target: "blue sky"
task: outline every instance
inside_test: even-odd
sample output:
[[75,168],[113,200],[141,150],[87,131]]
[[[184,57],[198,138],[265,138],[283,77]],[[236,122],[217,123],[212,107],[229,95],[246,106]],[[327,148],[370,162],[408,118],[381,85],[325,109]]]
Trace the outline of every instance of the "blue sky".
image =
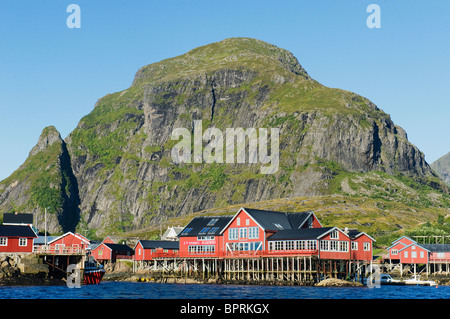
[[[184,53],[192,48],[231,37],[251,37],[260,39],[291,51],[312,77],[325,85],[355,92],[368,98],[392,117],[393,122],[405,129],[411,142],[420,148],[429,164],[450,151],[450,1],[362,0],[333,1],[329,0],[263,1],[214,1],[178,0],[164,1],[42,0],[2,0],[0,11],[0,180],[7,177],[24,162],[45,126],[54,125],[64,138],[75,128],[81,118],[92,110],[96,101],[103,96],[129,87],[137,70],[142,66]],[[381,9],[381,29],[368,29],[366,7],[371,3],[378,4]],[[67,8],[72,2],[81,8],[81,29],[69,29],[66,24]]]

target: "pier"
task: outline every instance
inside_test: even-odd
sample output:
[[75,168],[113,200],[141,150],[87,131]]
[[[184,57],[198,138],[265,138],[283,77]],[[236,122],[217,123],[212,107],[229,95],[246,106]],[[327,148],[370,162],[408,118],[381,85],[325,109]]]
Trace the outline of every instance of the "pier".
[[268,284],[291,285],[312,285],[328,278],[347,279],[362,282],[372,267],[370,262],[343,260],[320,259],[315,256],[279,256],[275,257],[246,257],[224,258],[205,257],[190,258],[155,258],[150,261],[134,261],[133,268],[135,272],[147,271],[152,279],[159,282],[185,282],[193,280],[199,282],[241,284]]

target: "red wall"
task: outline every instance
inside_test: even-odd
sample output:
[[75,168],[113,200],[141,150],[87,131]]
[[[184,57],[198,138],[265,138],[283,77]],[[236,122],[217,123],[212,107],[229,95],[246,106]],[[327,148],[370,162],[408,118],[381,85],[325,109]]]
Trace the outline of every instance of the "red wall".
[[111,260],[112,257],[111,254],[112,253],[110,249],[106,245],[102,243],[94,249],[91,251],[93,257],[97,260]]
[[[319,239],[318,248],[320,250],[319,254],[320,258],[327,259],[349,259],[350,257],[350,253],[351,247],[350,238],[342,232],[338,231],[338,238],[336,239],[331,239],[331,233],[329,233],[325,236]],[[348,250],[347,252],[335,251],[324,251],[320,249],[320,242],[323,240],[336,241],[341,242],[339,241],[344,241],[348,243]]]
[[27,238],[27,245],[25,246],[19,246],[19,237],[8,237],[7,240],[7,246],[0,246],[0,252],[22,252],[29,253],[33,252],[33,238]]
[[[232,244],[232,243],[247,242],[249,243],[254,242],[256,243],[261,242],[262,244],[261,250],[267,250],[267,244],[264,232],[252,218],[242,209],[233,220],[231,224],[227,227],[223,234],[223,239],[224,243],[223,248],[225,253],[227,243]],[[257,238],[249,238],[250,234],[249,229],[251,227],[257,227],[258,229],[257,234]],[[229,239],[230,233],[230,229],[234,229],[236,228],[238,229],[237,233],[238,236],[237,239]],[[241,237],[241,232],[238,230],[242,228],[246,228],[247,229],[246,233],[246,237]],[[239,225],[237,224],[239,220]]]
[[50,243],[49,246],[53,247],[59,244],[63,244],[65,248],[68,248],[74,246],[83,249],[87,248],[88,244],[80,238],[71,233],[67,233],[69,234],[62,235],[64,236]]
[[[351,241],[359,243],[358,244],[358,249],[356,250],[352,250],[351,253],[351,259],[356,260],[365,260],[369,261],[372,260],[373,256],[373,242],[365,233],[354,240]],[[368,242],[370,245],[370,250],[366,251],[364,251],[364,242]],[[350,247],[351,249],[351,244]]]
[[[400,256],[400,259],[401,263],[428,263],[428,251],[415,244],[413,244],[408,247],[404,248],[403,250],[399,252]],[[415,252],[417,257],[413,257],[413,252]],[[407,252],[407,257],[405,257],[405,252]],[[421,252],[423,252],[423,257],[421,257]]]
[[[197,236],[193,237],[180,237],[179,244],[179,254],[181,257],[190,256],[198,256],[215,257],[219,257],[222,251],[223,247],[223,236],[215,236],[213,240],[198,240]],[[215,249],[214,253],[190,253],[188,250],[190,246],[200,246],[202,245],[214,245]]]
[[[134,258],[136,261],[151,260],[153,259],[151,258],[170,257],[175,257],[179,256],[178,250],[168,249],[168,251],[164,253],[164,249],[160,248],[156,249],[156,252],[152,252],[152,249],[144,249],[141,244],[142,243],[138,242],[135,248],[134,253]],[[186,249],[186,255],[187,253],[187,247]],[[180,241],[181,243],[181,238]]]

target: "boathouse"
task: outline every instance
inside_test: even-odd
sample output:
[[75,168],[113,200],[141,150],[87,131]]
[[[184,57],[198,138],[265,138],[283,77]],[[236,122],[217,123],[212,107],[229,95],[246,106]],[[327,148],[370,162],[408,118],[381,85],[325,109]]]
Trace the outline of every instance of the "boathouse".
[[38,237],[30,225],[0,225],[0,253],[33,253],[33,243],[34,239]]
[[151,260],[154,258],[160,258],[167,257],[165,258],[173,257],[177,257],[179,252],[179,242],[171,240],[139,240],[136,244],[134,248],[135,255],[134,259],[137,261],[146,261]]
[[99,262],[105,262],[107,261],[111,262],[115,262],[119,259],[132,259],[134,254],[133,249],[127,245],[123,244],[119,244],[107,243],[103,242],[91,251],[92,256]]
[[47,247],[40,247],[41,251],[43,249],[49,250],[47,252],[57,253],[55,254],[62,253],[83,254],[89,246],[90,242],[87,238],[78,233],[75,234],[71,232],[68,232],[58,237],[57,237],[50,241],[48,241]]
[[391,246],[387,248],[388,254],[388,258],[391,264],[392,263],[399,263],[400,261],[400,256],[399,251],[412,244],[417,242],[406,236],[402,236],[391,243]]
[[[322,226],[318,220],[312,212],[292,213],[287,213],[263,210],[245,208],[241,208],[234,216],[222,231],[224,239],[225,251],[225,256],[231,256],[242,255],[246,252],[250,252],[250,254],[261,254],[274,249],[268,247],[268,239],[275,234],[289,230],[294,230],[314,228],[321,228]],[[281,249],[281,244],[277,242],[276,247]],[[284,250],[291,250],[290,245],[289,248]]]

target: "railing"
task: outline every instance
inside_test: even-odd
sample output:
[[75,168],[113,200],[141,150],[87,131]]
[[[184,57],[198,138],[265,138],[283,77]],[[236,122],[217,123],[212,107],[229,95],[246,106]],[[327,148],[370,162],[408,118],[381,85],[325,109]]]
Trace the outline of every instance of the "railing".
[[85,249],[84,249],[80,247],[60,247],[41,245],[34,245],[33,249],[33,253],[40,254],[62,255],[81,255],[85,254]]

